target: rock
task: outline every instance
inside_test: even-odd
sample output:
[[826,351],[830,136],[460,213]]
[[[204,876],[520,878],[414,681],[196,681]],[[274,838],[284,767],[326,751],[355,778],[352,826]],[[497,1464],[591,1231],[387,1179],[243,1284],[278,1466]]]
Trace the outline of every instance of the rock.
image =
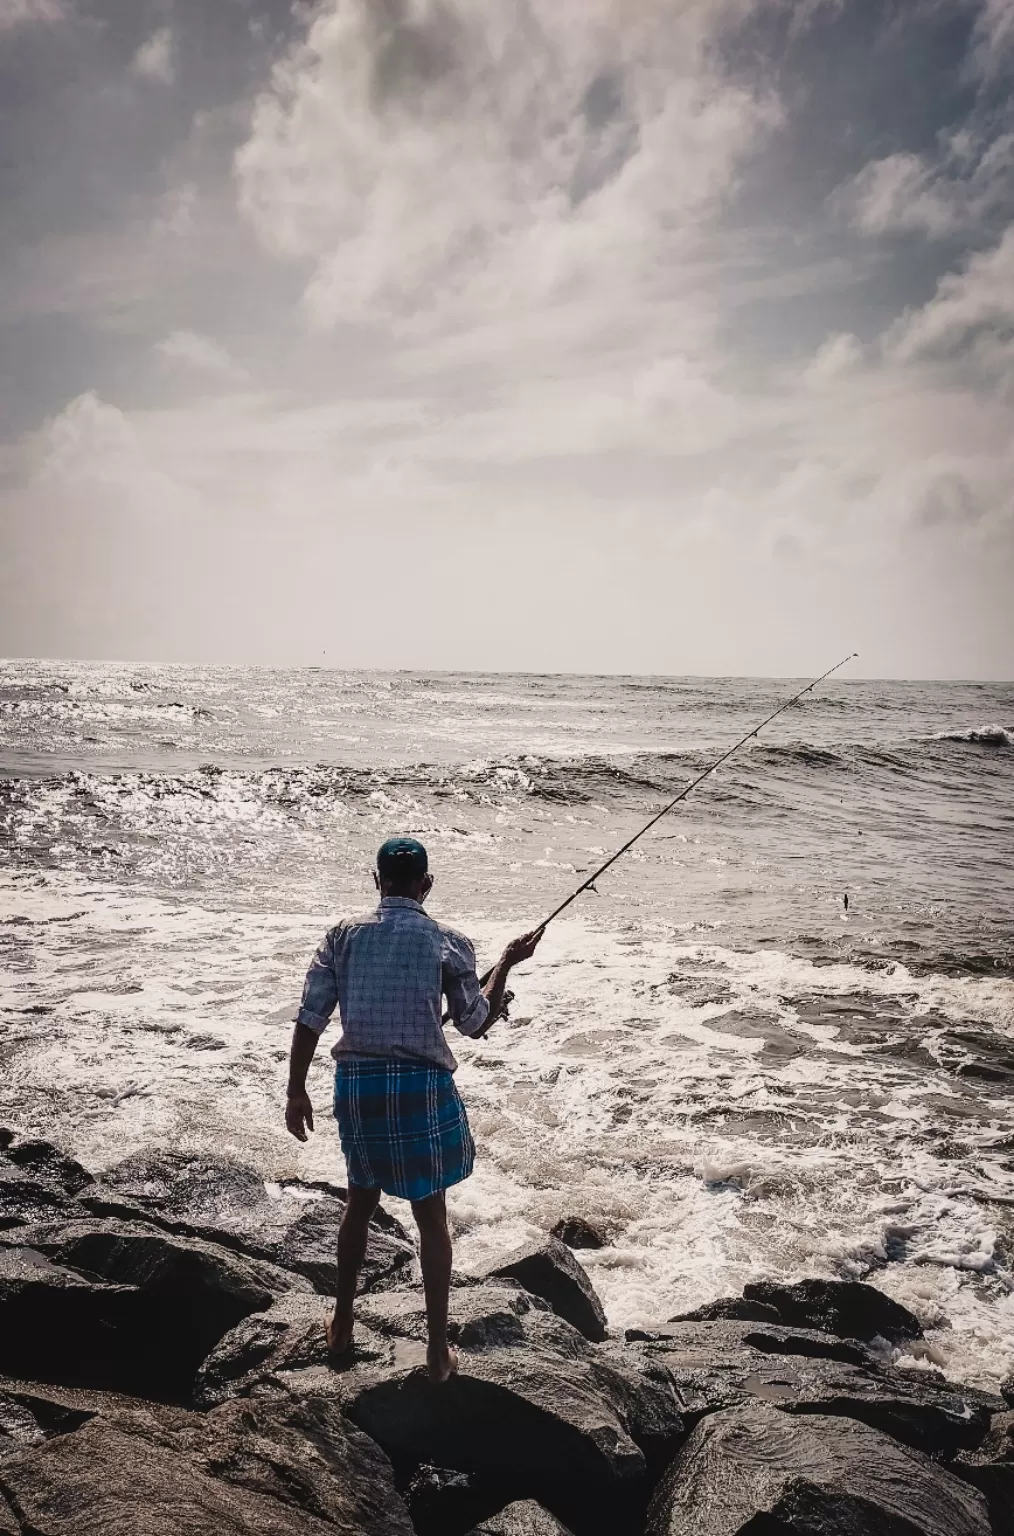
[[565,1527],[538,1503],[531,1500],[514,1502],[496,1515],[474,1527],[471,1536],[570,1536]]
[[28,1248],[0,1247],[0,1370],[39,1378],[108,1385],[137,1378],[139,1349],[143,1344],[144,1317],[135,1287],[89,1279],[49,1261],[43,1254]]
[[181,1398],[189,1393],[198,1365],[228,1331],[252,1312],[267,1310],[273,1300],[290,1289],[310,1290],[308,1281],[263,1262],[190,1237],[177,1236],[143,1223],[118,1223],[93,1217],[63,1223],[19,1229],[17,1234],[61,1267],[135,1292],[132,1308],[134,1334],[129,1352],[116,1345],[113,1375],[92,1376],[88,1344],[71,1333],[61,1336],[50,1371],[56,1379],[117,1386],[147,1396]]
[[486,1272],[486,1279],[515,1279],[531,1293],[546,1300],[555,1312],[594,1343],[606,1338],[606,1319],[601,1303],[584,1269],[562,1242],[552,1236],[539,1242],[523,1246]]
[[230,1404],[207,1415],[152,1413],[123,1399],[93,1403],[91,1416],[80,1427],[7,1456],[0,1474],[4,1495],[19,1517],[17,1529],[47,1536],[245,1536],[321,1536],[338,1531],[343,1536],[414,1536],[406,1507],[395,1491],[390,1467],[379,1448],[345,1423],[335,1401],[283,1398]]
[[606,1238],[598,1229],[579,1216],[569,1216],[557,1222],[552,1229],[552,1235],[573,1250],[597,1250],[606,1245]]
[[859,1341],[842,1339],[816,1330],[790,1328],[780,1325],[725,1321],[718,1327],[688,1321],[669,1324],[656,1330],[635,1328],[624,1331],[626,1342],[633,1344],[660,1342],[667,1347],[678,1345],[682,1353],[696,1352],[704,1359],[711,1359],[713,1351],[723,1356],[737,1349],[755,1350],[765,1354],[788,1355],[834,1360],[878,1369],[884,1362],[869,1347]]
[[921,1337],[922,1326],[913,1313],[874,1287],[855,1281],[804,1279],[790,1286],[767,1281],[744,1285],[743,1295],[746,1300],[773,1307],[784,1324],[795,1327],[816,1329],[855,1339],[869,1340],[879,1336],[893,1343]]
[[94,1182],[92,1174],[77,1161],[48,1142],[41,1139],[21,1138],[12,1136],[3,1148],[3,1157],[8,1162],[32,1175],[36,1175],[57,1186],[70,1195],[75,1195]]
[[413,1474],[404,1493],[416,1536],[471,1536],[477,1523],[496,1514],[501,1506],[501,1500],[490,1496],[470,1474],[439,1467],[421,1466]]
[[[144,1151],[107,1170],[98,1184],[84,1195],[81,1202],[93,1211],[130,1220],[143,1213],[143,1218],[179,1235],[196,1236],[304,1275],[321,1294],[335,1294],[335,1244],[345,1205],[334,1193],[322,1192],[322,1186],[288,1181],[271,1197],[262,1178],[252,1169],[215,1155]],[[360,1280],[362,1292],[409,1278],[415,1255],[413,1246],[390,1230],[398,1224],[385,1215],[374,1223]]]
[[685,1322],[731,1320],[756,1321],[778,1323],[782,1321],[778,1310],[771,1304],[747,1301],[744,1297],[723,1297],[704,1304],[691,1311],[673,1316],[668,1321],[673,1324]]
[[951,1470],[977,1489],[986,1498],[994,1536],[1014,1536],[1014,1411],[995,1414],[985,1439],[975,1451],[962,1453],[951,1465]]
[[782,1536],[911,1536],[991,1536],[985,1501],[942,1467],[863,1424],[817,1415],[797,1420],[758,1403],[710,1416],[694,1431],[656,1491],[649,1514],[647,1536],[761,1536],[761,1532]]
[[373,1335],[392,1340],[396,1350],[390,1365],[355,1367],[341,1378],[345,1410],[354,1423],[371,1435],[403,1470],[426,1464],[471,1474],[477,1490],[496,1510],[517,1499],[535,1498],[579,1533],[616,1530],[643,1512],[649,1465],[666,1459],[684,1432],[667,1371],[635,1357],[608,1356],[517,1284],[493,1282],[452,1291],[452,1324],[460,1361],[459,1375],[437,1388],[418,1367],[424,1358],[425,1314],[421,1293],[388,1291],[364,1299],[359,1314]]
[[962,1449],[975,1449],[986,1434],[992,1414],[1002,1406],[1001,1401],[982,1392],[933,1379],[925,1374],[878,1367],[871,1356],[866,1365],[811,1354],[815,1333],[732,1322],[673,1324],[629,1342],[628,1348],[668,1366],[681,1411],[690,1422],[717,1411],[759,1400],[790,1414],[816,1414],[857,1419],[927,1454],[952,1456]]
[[1012,1407],[1014,1407],[1014,1373],[1010,1373],[1000,1385],[1000,1393],[1004,1400]]
[[74,1199],[55,1183],[47,1179],[42,1179],[13,1165],[0,1162],[0,1231],[8,1231],[40,1221],[52,1221],[62,1216],[69,1219],[81,1214],[81,1210]]
[[[334,1307],[330,1300],[317,1295],[291,1294],[275,1300],[267,1311],[251,1314],[224,1336],[199,1368],[193,1398],[200,1407],[210,1407],[239,1396],[246,1395],[268,1382],[285,1386],[287,1373],[323,1372],[325,1380],[330,1373],[324,1327]],[[357,1321],[356,1338],[352,1359],[357,1363],[388,1363],[393,1357],[393,1349]]]
[[[455,1287],[451,1293],[451,1333],[459,1349],[460,1374],[438,1388],[424,1374],[426,1323],[422,1291],[383,1291],[364,1297],[357,1309],[357,1342],[350,1365],[340,1372],[322,1367],[319,1324],[308,1297],[286,1298],[224,1339],[201,1373],[202,1401],[222,1400],[227,1393],[285,1391],[294,1397],[332,1395],[352,1421],[388,1452],[405,1487],[420,1468],[445,1469],[415,1494],[421,1512],[435,1523],[418,1529],[453,1536],[517,1499],[536,1498],[581,1536],[633,1529],[645,1510],[651,1470],[666,1462],[685,1431],[665,1365],[617,1348],[608,1356],[513,1280]],[[445,1480],[458,1472],[468,1481],[455,1485]]]

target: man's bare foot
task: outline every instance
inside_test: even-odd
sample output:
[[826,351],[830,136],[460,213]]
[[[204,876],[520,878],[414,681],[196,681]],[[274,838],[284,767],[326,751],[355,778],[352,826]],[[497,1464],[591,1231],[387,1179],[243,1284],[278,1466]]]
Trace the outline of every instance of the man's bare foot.
[[457,1372],[459,1363],[457,1350],[453,1346],[446,1345],[435,1349],[431,1347],[427,1349],[427,1368],[430,1379],[435,1383],[439,1384],[444,1382]]
[[339,1359],[351,1349],[353,1330],[351,1321],[339,1323],[337,1317],[330,1317],[326,1323],[325,1330],[328,1352],[332,1360]]

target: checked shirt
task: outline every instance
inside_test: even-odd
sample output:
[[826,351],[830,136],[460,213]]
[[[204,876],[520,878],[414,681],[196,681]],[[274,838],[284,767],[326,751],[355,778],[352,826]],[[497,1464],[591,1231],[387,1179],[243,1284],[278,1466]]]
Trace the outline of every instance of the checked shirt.
[[383,897],[376,911],[342,922],[328,932],[307,973],[297,1021],[320,1035],[337,1007],[343,1033],[331,1053],[336,1059],[383,1057],[426,1063],[454,1071],[457,1064],[443,1034],[442,997],[458,1031],[467,1036],[477,1034],[488,1018],[488,1001],[483,997],[476,972],[474,949],[468,939],[430,917],[419,903],[405,897]]

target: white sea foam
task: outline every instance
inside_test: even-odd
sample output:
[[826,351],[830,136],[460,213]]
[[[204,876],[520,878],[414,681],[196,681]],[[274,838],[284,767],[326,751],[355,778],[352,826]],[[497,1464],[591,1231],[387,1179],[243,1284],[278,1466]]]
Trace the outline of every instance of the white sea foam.
[[[768,1275],[862,1274],[918,1312],[928,1328],[928,1346],[953,1376],[992,1385],[1014,1364],[1009,1236],[982,1197],[1005,1180],[1000,1155],[990,1150],[1006,1127],[1007,1106],[984,1095],[956,1124],[968,1154],[944,1156],[932,1134],[940,1113],[925,1100],[955,1093],[953,1077],[846,1046],[835,1027],[800,1023],[800,998],[862,993],[895,1008],[1010,1027],[1014,986],[1008,980],[911,976],[901,967],[875,974],[853,965],[813,965],[773,950],[747,953],[695,941],[665,927],[608,931],[570,917],[553,926],[534,962],[517,975],[515,1016],[482,1043],[454,1043],[480,1155],[475,1175],[449,1197],[461,1267],[475,1269],[573,1212],[603,1227],[607,1247],[583,1255],[614,1326],[652,1322]],[[338,1141],[328,1116],[328,1064],[323,1051],[312,1073],[319,1131],[305,1150],[286,1136],[280,1120],[290,1016],[322,920],[297,913],[217,911],[62,875],[5,879],[0,889],[17,960],[0,985],[11,1026],[10,1100],[26,1128],[63,1142],[97,1167],[149,1142],[210,1147],[253,1161],[268,1179],[339,1174]],[[764,1036],[714,1029],[732,1011],[742,1028],[772,1029],[800,1054],[766,1054]],[[493,954],[509,934],[504,923],[467,919],[481,954]],[[725,989],[725,1000],[697,1003],[672,988],[673,974]]]

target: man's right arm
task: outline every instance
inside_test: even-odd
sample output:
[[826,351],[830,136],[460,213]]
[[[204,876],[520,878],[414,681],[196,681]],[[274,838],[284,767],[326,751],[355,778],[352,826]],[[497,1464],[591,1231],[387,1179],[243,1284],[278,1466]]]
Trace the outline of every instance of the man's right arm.
[[290,1047],[290,1061],[285,1116],[287,1129],[299,1140],[306,1141],[306,1129],[313,1130],[313,1110],[306,1088],[307,1075],[320,1036],[334,1012],[338,999],[337,979],[335,967],[335,941],[340,929],[333,929],[326,936],[315,955],[307,974]]

